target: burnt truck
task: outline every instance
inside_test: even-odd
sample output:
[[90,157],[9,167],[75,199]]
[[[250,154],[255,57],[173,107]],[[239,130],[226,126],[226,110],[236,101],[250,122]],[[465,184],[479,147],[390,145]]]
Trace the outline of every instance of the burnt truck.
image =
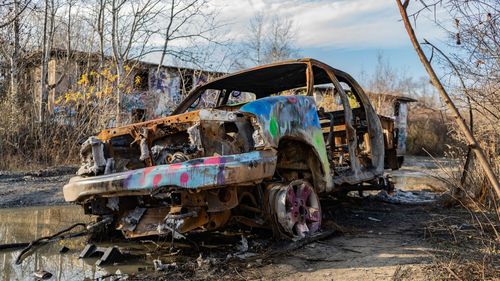
[[[219,229],[230,222],[255,227],[272,229],[276,235],[296,239],[310,235],[320,230],[322,218],[320,197],[330,194],[340,196],[352,191],[392,189],[393,185],[384,173],[384,169],[398,169],[401,164],[401,157],[398,153],[398,137],[395,131],[394,119],[378,116],[360,85],[348,74],[313,59],[300,59],[261,66],[223,76],[193,89],[168,117],[103,130],[83,143],[80,150],[82,164],[75,177],[63,188],[64,200],[82,205],[86,213],[98,216],[98,220],[106,220],[110,228],[120,230],[126,238],[154,235],[171,235],[175,238],[183,238],[187,233]],[[316,105],[315,98],[319,90],[326,87],[334,97],[335,108]],[[199,108],[200,100],[213,96],[213,107]],[[238,99],[242,94],[252,97],[250,102]]]

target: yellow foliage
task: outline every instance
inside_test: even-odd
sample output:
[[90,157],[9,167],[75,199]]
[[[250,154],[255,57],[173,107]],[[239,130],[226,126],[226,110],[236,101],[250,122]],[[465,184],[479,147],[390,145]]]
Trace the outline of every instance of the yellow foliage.
[[140,86],[142,83],[142,78],[140,76],[136,76],[134,80],[134,84],[137,86]]
[[87,85],[89,82],[87,74],[82,74],[80,79],[77,83],[79,84],[77,85]]

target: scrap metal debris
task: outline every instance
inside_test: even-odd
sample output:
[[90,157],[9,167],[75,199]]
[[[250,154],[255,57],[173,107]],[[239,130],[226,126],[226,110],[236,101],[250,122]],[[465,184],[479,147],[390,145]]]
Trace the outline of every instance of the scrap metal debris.
[[101,266],[105,265],[109,265],[121,262],[127,257],[115,246],[111,247],[99,247],[94,244],[87,244],[80,254],[79,258],[83,259],[95,257],[99,257],[100,258],[96,261],[96,265]]
[[117,247],[113,246],[115,247],[108,247],[104,252],[102,256],[96,263],[97,266],[109,265],[117,263],[123,261],[125,257],[124,256]]

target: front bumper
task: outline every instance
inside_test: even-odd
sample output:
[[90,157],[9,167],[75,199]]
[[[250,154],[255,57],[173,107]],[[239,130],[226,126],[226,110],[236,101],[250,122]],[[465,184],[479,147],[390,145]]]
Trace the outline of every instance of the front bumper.
[[239,154],[207,157],[194,159],[180,163],[156,166],[123,172],[92,177],[73,177],[68,184],[63,187],[64,199],[69,202],[80,201],[93,195],[108,196],[117,196],[137,194],[147,194],[160,187],[177,187],[191,189],[200,189],[230,185],[243,185],[258,182],[273,175],[276,167],[277,155],[275,150],[270,149]]

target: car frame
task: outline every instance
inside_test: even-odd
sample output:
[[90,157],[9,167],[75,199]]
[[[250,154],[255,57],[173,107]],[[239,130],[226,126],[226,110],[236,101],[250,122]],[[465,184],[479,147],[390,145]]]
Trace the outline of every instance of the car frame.
[[[129,238],[153,235],[171,235],[175,238],[183,238],[186,233],[219,229],[231,221],[254,227],[271,228],[278,237],[302,238],[320,230],[322,217],[320,197],[327,194],[341,196],[350,191],[392,189],[393,185],[384,174],[384,168],[398,169],[401,163],[398,159],[393,120],[377,115],[363,89],[350,75],[314,59],[299,59],[261,66],[223,76],[193,89],[170,116],[157,119],[104,130],[84,142],[80,150],[82,165],[77,174],[63,189],[65,201],[80,203],[87,213],[108,219],[112,228],[116,228]],[[331,111],[316,107],[315,97],[320,85],[330,85],[343,110]],[[218,92],[213,108],[193,109],[205,93]],[[254,101],[230,104],[236,93],[251,93],[256,96]],[[358,108],[350,108],[354,102]]]

